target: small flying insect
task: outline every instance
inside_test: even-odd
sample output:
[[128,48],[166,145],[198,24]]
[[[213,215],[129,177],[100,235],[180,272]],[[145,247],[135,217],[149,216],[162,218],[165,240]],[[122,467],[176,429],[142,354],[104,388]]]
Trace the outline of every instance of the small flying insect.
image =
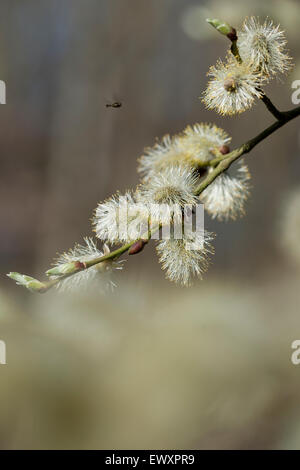
[[122,105],[122,103],[118,101],[111,103],[107,103],[106,105],[107,109],[109,107],[116,108],[120,108]]

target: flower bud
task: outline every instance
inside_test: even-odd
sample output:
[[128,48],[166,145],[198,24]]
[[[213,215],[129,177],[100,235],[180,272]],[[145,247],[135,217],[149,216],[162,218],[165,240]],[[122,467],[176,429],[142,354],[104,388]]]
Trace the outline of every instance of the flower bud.
[[223,146],[219,147],[218,151],[219,149],[219,151],[222,155],[226,155],[226,154],[230,153],[230,149],[228,145],[221,145]]
[[38,280],[26,275],[21,274],[16,272],[10,272],[7,276],[15,281],[17,285],[23,286],[24,287],[28,289],[32,292],[42,292],[46,290],[46,288],[45,284],[44,284]]
[[140,239],[131,246],[128,252],[129,255],[132,255],[140,253],[143,249],[144,247],[148,242],[148,241]]
[[226,36],[232,41],[237,40],[236,30],[227,23],[217,19],[206,19],[206,21],[210,24],[222,34]]
[[85,264],[79,261],[74,261],[74,262],[62,264],[50,269],[46,271],[46,275],[49,276],[60,276],[68,274],[73,274],[85,268]]

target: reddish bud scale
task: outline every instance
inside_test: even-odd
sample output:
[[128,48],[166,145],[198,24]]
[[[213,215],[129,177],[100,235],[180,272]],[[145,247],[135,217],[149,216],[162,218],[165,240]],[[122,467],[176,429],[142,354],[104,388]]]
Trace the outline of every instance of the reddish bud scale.
[[86,264],[79,261],[76,261],[75,264],[76,269],[78,270],[82,270],[86,268]]
[[227,37],[232,41],[237,41],[238,38],[237,37],[236,29],[232,28],[232,31],[231,32],[227,34]]
[[143,249],[144,247],[147,243],[147,241],[143,240],[139,240],[133,244],[130,248],[128,252],[129,255],[134,255],[140,253]]
[[223,146],[219,147],[219,152],[224,155],[230,153],[230,149],[228,145],[221,145]]

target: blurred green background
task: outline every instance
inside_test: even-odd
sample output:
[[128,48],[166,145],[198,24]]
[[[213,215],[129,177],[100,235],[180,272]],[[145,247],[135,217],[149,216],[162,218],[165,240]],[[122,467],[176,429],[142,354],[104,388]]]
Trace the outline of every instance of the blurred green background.
[[[165,280],[156,258],[154,247],[149,245],[141,255],[131,258],[118,278],[118,289],[111,297],[64,297],[53,292],[39,297],[26,293],[4,276],[11,270],[41,277],[55,255],[91,233],[90,219],[97,203],[118,190],[123,191],[137,185],[136,160],[145,148],[167,133],[175,134],[194,122],[215,122],[232,136],[234,147],[255,135],[274,120],[261,103],[239,117],[223,118],[206,109],[198,98],[206,86],[208,67],[224,56],[228,43],[205,22],[206,17],[219,17],[238,27],[247,15],[269,16],[285,30],[296,67],[284,82],[274,82],[265,89],[280,109],[293,108],[291,83],[300,78],[299,37],[300,4],[298,0],[233,1],[159,0],[0,0],[0,79],[7,83],[7,104],[0,106],[0,202],[1,212],[0,235],[1,284],[0,291],[0,338],[7,344],[7,366],[0,365],[0,448],[300,448],[299,404],[300,366],[291,364],[291,341],[300,338],[300,194],[299,123],[295,120],[258,146],[247,158],[252,175],[252,196],[247,205],[247,217],[227,225],[206,219],[206,227],[217,234],[213,264],[203,280],[190,289],[178,288]],[[124,103],[120,109],[106,108],[105,104],[116,100]]]

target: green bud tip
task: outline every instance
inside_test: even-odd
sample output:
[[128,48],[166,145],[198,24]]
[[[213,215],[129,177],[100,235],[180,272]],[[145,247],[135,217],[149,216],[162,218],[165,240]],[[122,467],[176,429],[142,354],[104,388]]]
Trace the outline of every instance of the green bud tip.
[[227,23],[217,19],[206,19],[206,21],[210,24],[222,34],[226,36],[230,35],[231,36],[233,35],[231,34],[236,34],[234,28]]
[[6,275],[17,283],[16,284],[24,287],[28,289],[32,292],[40,292],[45,291],[46,287],[43,283],[36,279],[29,276],[25,275],[15,272],[10,272],[10,273]]
[[73,274],[85,268],[85,264],[79,261],[73,261],[75,262],[67,263],[63,264],[50,269],[46,271],[46,275],[49,276],[60,276],[68,274]]

